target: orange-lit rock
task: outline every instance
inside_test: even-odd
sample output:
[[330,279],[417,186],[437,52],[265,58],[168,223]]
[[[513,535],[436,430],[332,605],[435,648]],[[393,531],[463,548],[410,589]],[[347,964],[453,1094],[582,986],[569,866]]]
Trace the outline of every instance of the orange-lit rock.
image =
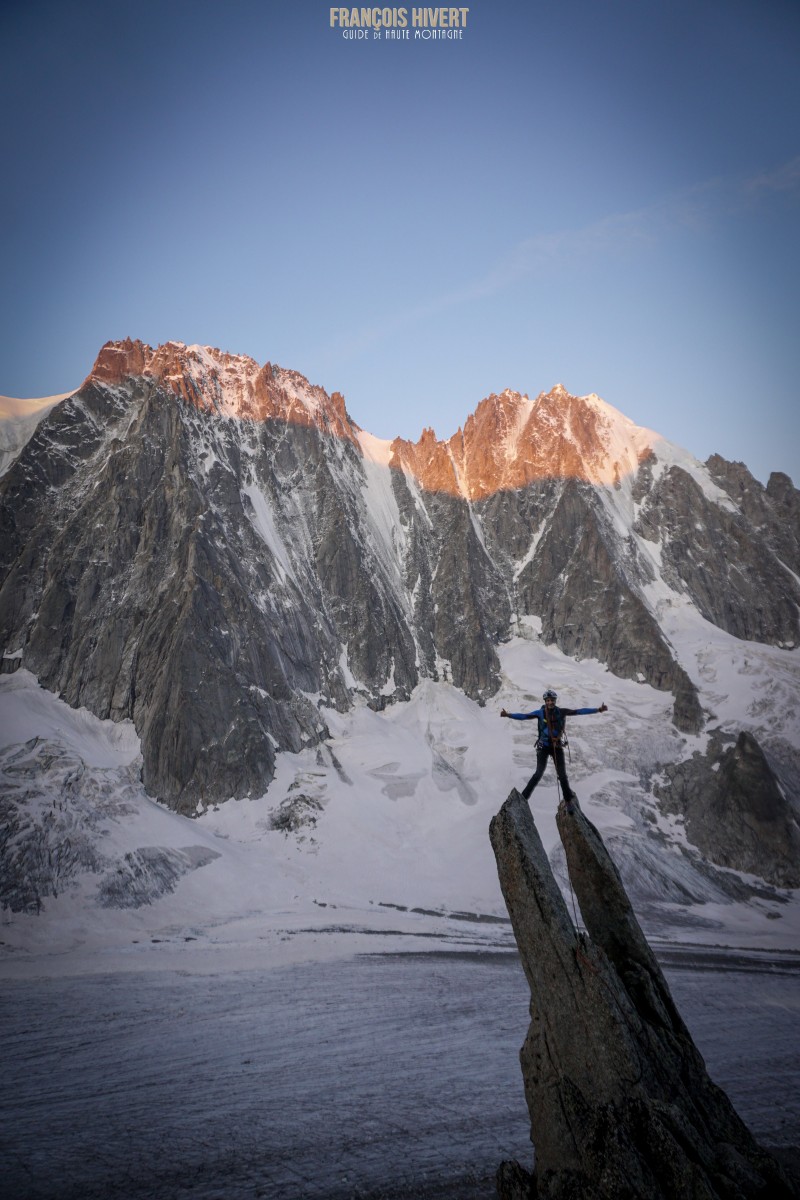
[[260,421],[276,419],[318,428],[333,435],[355,441],[356,427],[347,415],[343,398],[339,392],[329,397],[324,389],[312,385],[299,373],[266,363],[262,368],[249,356],[232,354],[210,347],[190,346],[177,342],[168,342],[154,349],[140,341],[125,340],[118,342],[108,342],[101,350],[86,383],[96,382],[112,386],[120,384],[126,378],[139,376],[152,377],[186,402],[202,410],[215,411],[225,417]]
[[110,385],[118,384],[125,378],[145,373],[147,365],[147,356],[153,352],[140,341],[134,341],[129,338],[123,341],[106,343],[101,349],[90,374],[85,382],[95,381]]
[[446,442],[437,442],[432,430],[426,430],[417,444],[399,439],[394,443],[394,464],[410,472],[425,489],[459,495],[472,500],[481,500],[499,491],[517,489],[539,479],[575,479],[612,486],[635,473],[641,460],[650,452],[650,434],[624,419],[596,396],[574,397],[559,385],[533,400],[510,390],[483,400],[461,429]]
[[[438,440],[432,428],[426,428],[416,443],[398,437],[392,444],[391,466],[412,476],[424,489],[477,501],[503,490],[515,490],[541,479],[575,479],[614,487],[634,475],[640,463],[651,451],[651,433],[635,425],[595,396],[575,397],[559,385],[534,399],[510,390],[485,398],[449,440]],[[262,368],[253,359],[212,348],[169,342],[154,349],[141,342],[128,339],[103,346],[88,380],[112,386],[131,376],[151,376],[192,406],[230,418],[261,421],[281,420],[318,429],[356,444],[358,428],[348,415],[342,393],[328,394],[298,373],[267,362]]]

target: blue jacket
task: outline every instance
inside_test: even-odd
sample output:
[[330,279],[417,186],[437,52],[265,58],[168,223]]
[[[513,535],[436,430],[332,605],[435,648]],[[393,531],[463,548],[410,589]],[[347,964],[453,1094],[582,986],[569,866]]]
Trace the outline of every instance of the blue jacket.
[[584,708],[580,709],[560,708],[554,706],[549,715],[549,723],[545,715],[545,705],[529,713],[508,713],[509,718],[517,720],[527,720],[538,719],[538,743],[544,748],[551,748],[551,728],[557,746],[562,739],[565,731],[565,717],[571,716],[596,714],[600,712],[600,708]]

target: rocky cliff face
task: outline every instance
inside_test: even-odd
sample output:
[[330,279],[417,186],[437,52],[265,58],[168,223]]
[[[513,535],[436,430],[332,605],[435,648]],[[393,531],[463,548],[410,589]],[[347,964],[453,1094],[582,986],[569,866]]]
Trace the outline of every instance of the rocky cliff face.
[[541,619],[542,637],[573,656],[599,658],[613,671],[675,694],[674,720],[681,730],[697,731],[704,718],[691,674],[662,630],[658,609],[665,593],[687,597],[706,618],[736,635],[791,646],[797,641],[797,536],[782,528],[800,509],[798,494],[785,478],[743,488],[736,467],[715,459],[707,469],[593,397],[575,398],[559,387],[533,401],[511,392],[487,398],[448,443],[427,430],[418,442],[380,443],[349,420],[341,395],[329,395],[293,371],[207,348],[126,341],[105,346],[84,385],[45,416],[0,482],[0,640],[6,664],[27,666],[49,688],[102,717],[133,718],[141,739],[148,791],[187,813],[206,803],[265,791],[278,749],[297,750],[326,736],[319,703],[344,709],[359,697],[376,707],[407,697],[421,678],[446,678],[480,701],[500,686],[496,648],[528,615]]
[[654,789],[665,811],[683,815],[688,839],[716,864],[741,872],[757,875],[779,887],[800,888],[800,829],[796,812],[758,742],[750,733],[742,732],[735,741],[715,732],[704,755],[697,753],[684,762],[667,766],[665,772],[668,782]]
[[[679,466],[672,466],[652,488],[644,502],[634,528],[637,533],[661,545],[662,579],[677,591],[686,591],[705,618],[741,639],[797,646],[798,583],[790,564],[797,559],[796,539],[797,521],[783,519],[793,507],[773,503],[762,488],[761,505],[748,504],[746,491],[739,507],[729,508],[710,499],[692,477]],[[723,483],[729,478],[718,471],[717,475]],[[780,554],[786,552],[787,562],[782,561]]]

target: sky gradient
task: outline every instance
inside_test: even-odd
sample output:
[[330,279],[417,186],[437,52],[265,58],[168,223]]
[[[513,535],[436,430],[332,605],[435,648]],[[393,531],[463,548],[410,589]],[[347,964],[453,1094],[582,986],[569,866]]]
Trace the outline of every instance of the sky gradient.
[[704,459],[713,452],[745,462],[760,480],[781,469],[800,484],[800,6],[793,0],[475,0],[460,41],[350,41],[329,24],[329,5],[312,0],[153,0],[59,3],[9,0],[0,13],[1,210],[0,393],[22,397],[60,393],[80,384],[103,341],[126,337],[204,343],[298,370],[329,391],[342,391],[352,418],[376,436],[418,438],[425,425],[449,437],[487,394],[510,387],[533,396],[559,382],[576,394],[591,392]]

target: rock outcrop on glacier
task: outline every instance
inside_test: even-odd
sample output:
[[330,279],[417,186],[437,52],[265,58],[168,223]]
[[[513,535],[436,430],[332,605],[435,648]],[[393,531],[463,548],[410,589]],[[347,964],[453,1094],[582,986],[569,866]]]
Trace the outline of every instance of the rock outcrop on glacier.
[[481,703],[501,684],[496,647],[531,618],[541,622],[541,637],[572,657],[600,659],[614,672],[673,694],[673,721],[682,732],[697,732],[705,721],[694,678],[662,626],[661,605],[685,602],[734,635],[792,647],[797,641],[797,538],[780,531],[787,515],[798,511],[798,494],[785,478],[737,491],[737,468],[716,459],[709,469],[592,396],[577,399],[559,387],[532,400],[511,391],[485,399],[459,432],[445,443],[428,429],[417,442],[380,442],[354,425],[338,392],[329,395],[293,371],[216,350],[170,343],[155,349],[131,340],[105,345],[83,387],[43,417],[0,480],[0,645],[5,670],[23,664],[48,688],[102,717],[132,718],[141,737],[144,781],[149,792],[186,814],[212,801],[264,793],[280,750],[295,751],[326,738],[321,704],[344,710],[360,698],[376,708],[407,697],[422,678],[447,679]]
[[572,885],[587,931],[578,934],[555,880],[527,802],[513,791],[489,827],[500,880],[531,993],[531,1023],[520,1056],[536,1164],[532,1174],[517,1163],[503,1164],[498,1174],[498,1192],[507,1200],[684,1200],[687,1196],[718,1200],[790,1197],[799,1194],[778,1163],[758,1146],[724,1094],[713,1082],[673,1001],[659,966],[639,926],[618,873],[596,829],[578,809],[568,814],[562,803],[557,818]]
[[756,738],[743,730],[735,740],[714,731],[705,754],[695,753],[689,760],[665,766],[666,783],[655,786],[654,791],[665,811],[683,816],[687,838],[713,862],[736,871],[756,875],[778,887],[800,888],[800,829],[796,813]]

